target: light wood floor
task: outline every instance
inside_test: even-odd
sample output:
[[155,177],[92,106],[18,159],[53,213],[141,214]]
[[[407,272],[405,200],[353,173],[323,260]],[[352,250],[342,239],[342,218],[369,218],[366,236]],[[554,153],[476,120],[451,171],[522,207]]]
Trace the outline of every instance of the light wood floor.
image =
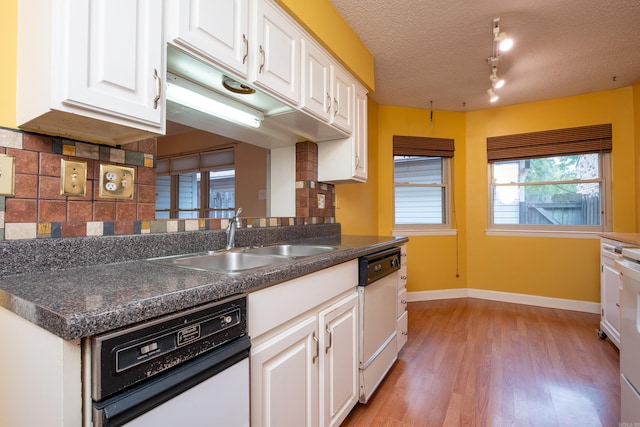
[[599,339],[595,331],[599,326],[599,315],[474,299],[457,299],[409,303],[409,340],[387,377],[366,405],[358,404],[344,422],[343,427],[366,426],[404,427],[409,426],[581,426],[618,427],[620,402],[619,352],[611,342]]

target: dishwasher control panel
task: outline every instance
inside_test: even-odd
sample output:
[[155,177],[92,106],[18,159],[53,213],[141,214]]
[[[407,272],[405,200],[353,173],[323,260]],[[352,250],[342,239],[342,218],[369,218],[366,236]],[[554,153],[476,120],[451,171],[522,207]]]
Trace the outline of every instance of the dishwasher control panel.
[[91,338],[91,351],[92,399],[99,400],[177,366],[247,334],[246,303],[246,295],[239,295],[173,314],[107,333]]

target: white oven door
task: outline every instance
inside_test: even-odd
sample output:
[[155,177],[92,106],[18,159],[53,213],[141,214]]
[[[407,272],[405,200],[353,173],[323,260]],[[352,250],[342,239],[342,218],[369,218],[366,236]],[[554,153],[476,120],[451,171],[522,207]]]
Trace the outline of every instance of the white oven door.
[[239,362],[162,404],[123,425],[130,427],[140,427],[179,426],[202,427],[226,426],[249,427],[249,366],[248,357]]

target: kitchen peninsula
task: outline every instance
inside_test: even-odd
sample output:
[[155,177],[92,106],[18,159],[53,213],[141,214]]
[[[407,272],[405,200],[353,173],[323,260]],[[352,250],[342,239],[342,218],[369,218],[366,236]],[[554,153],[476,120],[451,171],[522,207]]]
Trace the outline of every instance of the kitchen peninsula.
[[[2,352],[2,398],[8,406],[2,410],[20,407],[20,399],[33,399],[32,392],[19,383],[39,383],[38,396],[49,396],[49,408],[43,408],[37,416],[46,416],[51,425],[81,425],[81,396],[86,396],[81,379],[87,364],[82,348],[83,338],[148,320],[237,294],[255,291],[326,269],[386,248],[403,245],[407,241],[405,237],[341,236],[339,223],[249,230],[239,229],[236,236],[237,246],[258,246],[289,242],[334,246],[335,250],[323,254],[301,258],[241,274],[230,274],[193,270],[148,263],[147,258],[205,251],[222,248],[225,240],[223,230],[126,236],[106,236],[94,238],[0,242],[2,257],[0,289],[0,333],[5,339],[15,343],[15,349]],[[43,378],[31,378],[42,373]]]

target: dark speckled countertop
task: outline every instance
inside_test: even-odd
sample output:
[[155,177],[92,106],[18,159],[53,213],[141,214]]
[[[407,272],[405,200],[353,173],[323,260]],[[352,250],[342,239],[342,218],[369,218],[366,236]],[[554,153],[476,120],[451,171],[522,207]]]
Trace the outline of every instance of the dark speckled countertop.
[[[73,245],[53,253],[55,244],[68,245],[70,239],[60,239],[56,242],[49,242],[50,247],[42,248],[40,243],[0,245],[0,251],[3,255],[0,282],[0,305],[58,336],[65,339],[83,338],[223,298],[234,294],[250,292],[338,264],[386,248],[403,244],[408,239],[400,237],[326,235],[325,230],[320,230],[321,237],[312,235],[305,226],[302,233],[288,235],[289,239],[282,239],[283,235],[258,237],[266,245],[280,242],[309,243],[335,246],[337,250],[323,254],[292,260],[282,264],[232,275],[155,264],[143,260],[150,257],[198,252],[213,242],[220,247],[220,234],[212,231],[202,242],[186,248],[177,243],[168,252],[166,237],[148,236],[100,241],[87,249],[95,256],[95,251],[102,253],[101,260],[114,261],[104,254],[115,248],[134,251],[137,257],[129,261],[116,258],[115,262],[95,264],[96,260],[84,259],[79,251],[75,259],[73,255]],[[248,230],[238,230],[238,246],[255,245],[255,234]],[[15,273],[20,260],[22,265],[31,262],[24,271]],[[158,251],[147,249],[154,244],[160,244]],[[169,238],[183,240],[186,236],[172,236]],[[74,243],[87,245],[84,238]],[[336,231],[335,227],[328,227],[331,232]],[[203,232],[196,232],[199,239]]]

